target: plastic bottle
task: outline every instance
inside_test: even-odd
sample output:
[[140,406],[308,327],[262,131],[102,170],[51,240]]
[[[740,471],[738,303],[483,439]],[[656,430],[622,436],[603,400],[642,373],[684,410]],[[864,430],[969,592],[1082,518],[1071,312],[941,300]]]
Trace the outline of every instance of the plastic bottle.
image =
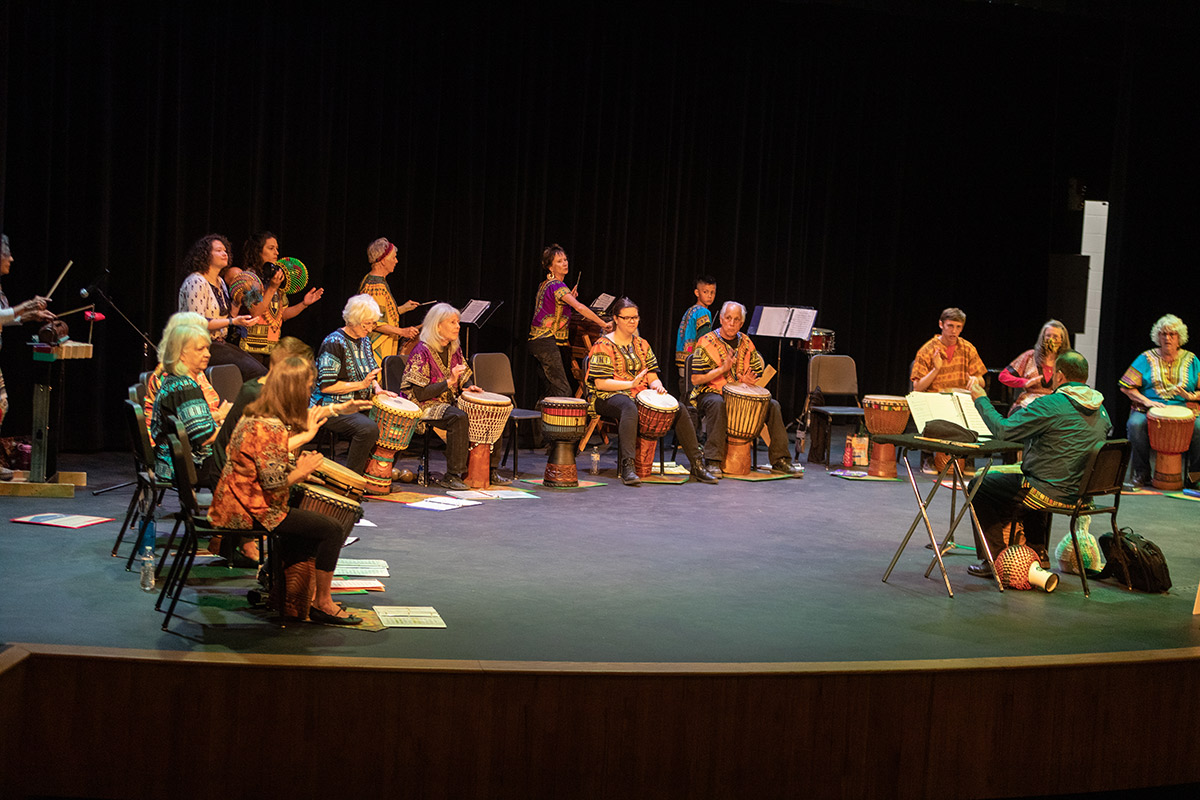
[[600,461],[600,456],[598,446],[593,446],[590,454],[591,458],[591,462],[590,473],[593,475],[598,475],[600,471],[599,465]]
[[154,590],[155,586],[155,564],[154,551],[151,546],[146,546],[140,559],[140,586],[143,591],[149,592]]
[[146,547],[156,547],[156,526],[154,518],[151,517],[147,520],[141,537],[138,543],[138,550],[141,551]]

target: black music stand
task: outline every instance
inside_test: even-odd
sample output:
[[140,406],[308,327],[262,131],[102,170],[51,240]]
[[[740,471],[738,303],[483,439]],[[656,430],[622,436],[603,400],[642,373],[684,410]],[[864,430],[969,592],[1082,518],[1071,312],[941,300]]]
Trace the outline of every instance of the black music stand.
[[469,359],[469,347],[470,325],[480,330],[499,307],[504,304],[502,300],[494,304],[490,301],[477,299],[471,299],[460,311],[460,324],[467,326],[464,346],[463,348],[464,358]]
[[[768,306],[760,305],[755,307],[752,317],[746,329],[747,334],[777,338],[777,372],[780,376],[778,386],[783,387],[782,342],[786,339],[809,339],[816,320],[817,309],[809,306]],[[802,452],[800,427],[797,428],[796,456],[797,460]],[[807,419],[802,426],[807,430]]]
[[[1000,592],[1004,590],[1000,577],[973,506],[973,499],[998,454],[1021,451],[1022,447],[1020,443],[992,439],[975,443],[958,443],[921,437],[914,434],[879,435],[872,438],[877,443],[895,445],[900,451],[918,506],[918,512],[891,561],[882,579],[886,582],[919,523],[924,522],[934,554],[934,560],[926,570],[925,577],[929,576],[935,562],[940,568],[949,598],[954,596],[942,555],[955,530],[965,514],[970,513],[971,522],[983,545],[983,556],[992,568],[993,577]],[[952,468],[954,475],[954,488],[963,488],[965,496],[963,508],[952,517],[950,527],[940,543],[936,539],[928,513],[928,506]],[[906,456],[909,449],[952,456],[937,477],[928,495],[922,498],[913,470]],[[958,465],[958,458],[983,457],[987,460],[973,487],[969,488]]]

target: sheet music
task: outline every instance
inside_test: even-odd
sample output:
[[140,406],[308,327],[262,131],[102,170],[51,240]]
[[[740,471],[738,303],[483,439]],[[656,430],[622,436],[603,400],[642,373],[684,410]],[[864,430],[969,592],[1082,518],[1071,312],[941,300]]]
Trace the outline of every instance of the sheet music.
[[959,405],[959,410],[965,422],[965,426],[974,431],[982,438],[992,438],[993,434],[976,408],[971,393],[961,390],[955,390],[953,395]]
[[607,293],[601,293],[589,307],[599,315],[605,313],[616,299],[615,296]]
[[764,306],[758,322],[757,335],[770,336],[784,338],[786,334],[791,313],[791,309],[784,307]]
[[808,308],[793,308],[790,317],[786,330],[786,338],[802,339],[806,340],[810,338],[812,329],[817,315],[817,310]]
[[944,393],[928,392],[913,392],[905,396],[918,432],[923,431],[928,421],[941,420],[949,421],[970,429],[983,438],[992,438],[992,434],[975,408],[970,393],[960,390]]
[[491,305],[490,301],[482,300],[470,300],[460,312],[460,322],[464,324],[471,324],[477,322],[480,317],[484,314]]

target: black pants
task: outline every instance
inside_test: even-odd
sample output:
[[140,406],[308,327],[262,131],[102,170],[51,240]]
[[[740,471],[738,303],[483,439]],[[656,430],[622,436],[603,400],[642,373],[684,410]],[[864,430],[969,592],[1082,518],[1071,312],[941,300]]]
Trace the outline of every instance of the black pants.
[[282,555],[284,568],[316,556],[316,570],[332,572],[336,566],[340,551],[347,534],[345,527],[330,517],[314,511],[292,508],[273,532],[281,536]]
[[267,368],[252,355],[222,340],[213,339],[210,344],[210,366],[226,364],[234,364],[239,368],[243,381],[247,381],[267,375]]
[[[1013,521],[1023,522],[1026,544],[1035,550],[1044,551],[1048,545],[1049,523],[1049,512],[1030,508],[1023,503],[1027,490],[1022,486],[1023,476],[1018,473],[998,473],[988,471],[973,501],[973,505],[993,559],[1005,548],[1003,532],[1006,525]],[[984,551],[977,533],[975,541],[978,558],[984,560]],[[972,487],[978,482],[977,478],[970,483]]]
[[[725,402],[722,394],[714,392],[704,392],[697,397],[697,407],[708,432],[704,452],[707,461],[724,461],[727,443]],[[790,460],[790,453],[786,429],[783,422],[780,404],[774,398],[770,399],[766,423],[771,441],[769,447],[769,461],[773,464],[780,460]]]
[[[619,436],[619,456],[622,462],[634,459],[638,425],[638,415],[636,403],[631,397],[625,394],[616,394],[608,398],[596,398],[595,409],[600,415],[617,421]],[[690,418],[682,406],[677,410],[674,422],[674,432],[690,461],[695,465],[702,459],[694,427]]]
[[[467,414],[457,407],[448,406],[441,418],[423,420],[427,425],[446,431],[446,473],[461,478],[466,474],[468,464],[469,432],[469,422]],[[492,445],[490,465],[493,470],[498,467],[501,454],[500,440]]]
[[377,442],[379,434],[378,424],[364,413],[357,412],[330,417],[324,424],[324,428],[350,438],[350,444],[346,464],[347,468],[359,474],[363,473],[367,465],[369,457]]
[[530,341],[528,347],[530,353],[538,362],[540,369],[541,386],[544,393],[542,397],[550,396],[573,397],[573,392],[571,388],[566,364],[569,359],[570,348],[566,346],[559,346],[556,339],[551,336]]

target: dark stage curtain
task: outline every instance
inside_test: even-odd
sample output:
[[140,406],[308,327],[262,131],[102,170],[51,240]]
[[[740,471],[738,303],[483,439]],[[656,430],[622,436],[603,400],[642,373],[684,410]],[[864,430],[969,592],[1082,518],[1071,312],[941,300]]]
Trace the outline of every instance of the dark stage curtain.
[[[1046,296],[1048,255],[1079,243],[1066,207],[1068,177],[1087,182],[1092,199],[1113,199],[1118,254],[1108,258],[1106,323],[1098,368],[1114,416],[1125,414],[1113,383],[1159,313],[1189,314],[1170,281],[1158,291],[1141,274],[1143,264],[1173,275],[1195,296],[1189,249],[1177,241],[1195,214],[1189,182],[1180,182],[1182,112],[1195,96],[1195,67],[1171,46],[1183,27],[1121,13],[1081,16],[975,3],[931,3],[919,13],[889,13],[866,4],[714,3],[644,7],[584,2],[547,15],[504,4],[164,2],[143,7],[54,1],[5,5],[0,219],[18,258],[4,286],[13,302],[46,290],[68,258],[77,264],[54,298],[59,311],[75,307],[78,289],[107,268],[110,296],[154,341],[176,306],[180,257],[192,241],[212,230],[229,235],[238,253],[248,233],[266,227],[278,234],[283,254],[303,259],[326,298],[284,327],[315,345],[340,323],[340,309],[367,269],[365,246],[379,235],[398,244],[400,263],[390,282],[399,298],[503,303],[484,329],[471,335],[471,351],[500,350],[512,355],[521,402],[532,403],[537,383],[524,346],[543,245],[557,241],[567,248],[585,303],[602,291],[632,296],[642,306],[642,331],[667,366],[694,274],[715,274],[720,301],[818,307],[818,325],[836,330],[837,351],[856,357],[863,392],[904,393],[909,362],[947,305],[962,306],[969,316],[965,334],[996,368],[1026,349],[1062,299]],[[117,410],[126,386],[151,365],[133,331],[112,313],[95,331],[96,358],[68,366],[68,447],[83,449],[125,446]],[[14,401],[6,435],[28,430],[28,355],[11,328],[0,356]],[[790,413],[800,405],[805,359],[785,345],[774,390]],[[777,341],[758,339],[770,362],[777,362]],[[87,336],[79,316],[70,319],[75,339]]]

